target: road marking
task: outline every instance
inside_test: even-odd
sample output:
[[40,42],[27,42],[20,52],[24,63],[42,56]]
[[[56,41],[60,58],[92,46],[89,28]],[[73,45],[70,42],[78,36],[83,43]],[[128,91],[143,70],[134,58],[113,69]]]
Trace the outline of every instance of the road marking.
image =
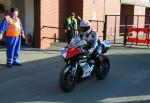
[[98,100],[97,102],[104,103],[119,103],[128,102],[132,102],[145,101],[150,100],[150,95],[143,95],[139,96],[133,96],[121,97],[107,98],[102,100]]

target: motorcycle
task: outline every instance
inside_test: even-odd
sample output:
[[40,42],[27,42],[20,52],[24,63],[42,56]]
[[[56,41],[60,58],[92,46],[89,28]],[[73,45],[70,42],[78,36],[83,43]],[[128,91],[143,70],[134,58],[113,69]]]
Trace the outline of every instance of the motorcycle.
[[111,46],[111,45],[110,41],[107,40],[102,42],[102,46],[101,55],[96,56],[90,55],[86,55],[83,53],[81,47],[82,49],[83,44],[80,38],[73,38],[68,46],[61,49],[61,55],[64,60],[66,63],[65,67],[61,70],[59,77],[59,84],[61,89],[65,92],[70,92],[75,88],[76,84],[83,80],[85,80],[92,77],[96,77],[98,80],[102,80],[106,78],[109,72],[110,68],[110,63],[109,58],[105,55],[104,55],[108,50]]

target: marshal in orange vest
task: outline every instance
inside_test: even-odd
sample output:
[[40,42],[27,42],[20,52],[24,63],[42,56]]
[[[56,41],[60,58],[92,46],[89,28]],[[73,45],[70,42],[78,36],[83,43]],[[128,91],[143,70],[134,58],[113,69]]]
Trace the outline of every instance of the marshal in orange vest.
[[20,36],[21,35],[20,24],[20,19],[18,18],[16,18],[16,20],[11,18],[10,16],[7,16],[5,17],[8,23],[8,26],[6,32],[6,36]]

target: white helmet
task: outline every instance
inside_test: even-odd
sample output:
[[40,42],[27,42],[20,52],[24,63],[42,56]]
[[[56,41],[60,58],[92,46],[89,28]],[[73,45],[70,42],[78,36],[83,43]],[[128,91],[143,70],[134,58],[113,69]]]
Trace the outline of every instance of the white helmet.
[[89,30],[90,30],[91,26],[91,22],[87,20],[83,20],[82,22],[81,20],[80,27],[81,32],[85,32]]
[[91,26],[91,22],[87,20],[83,20],[82,22],[81,20],[80,26],[83,27]]

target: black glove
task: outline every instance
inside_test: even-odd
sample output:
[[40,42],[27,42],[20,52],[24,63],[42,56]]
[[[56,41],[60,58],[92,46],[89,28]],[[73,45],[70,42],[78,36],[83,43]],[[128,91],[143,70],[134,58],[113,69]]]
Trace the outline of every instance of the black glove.
[[82,53],[86,55],[90,55],[91,53],[89,51],[82,48],[81,51]]

